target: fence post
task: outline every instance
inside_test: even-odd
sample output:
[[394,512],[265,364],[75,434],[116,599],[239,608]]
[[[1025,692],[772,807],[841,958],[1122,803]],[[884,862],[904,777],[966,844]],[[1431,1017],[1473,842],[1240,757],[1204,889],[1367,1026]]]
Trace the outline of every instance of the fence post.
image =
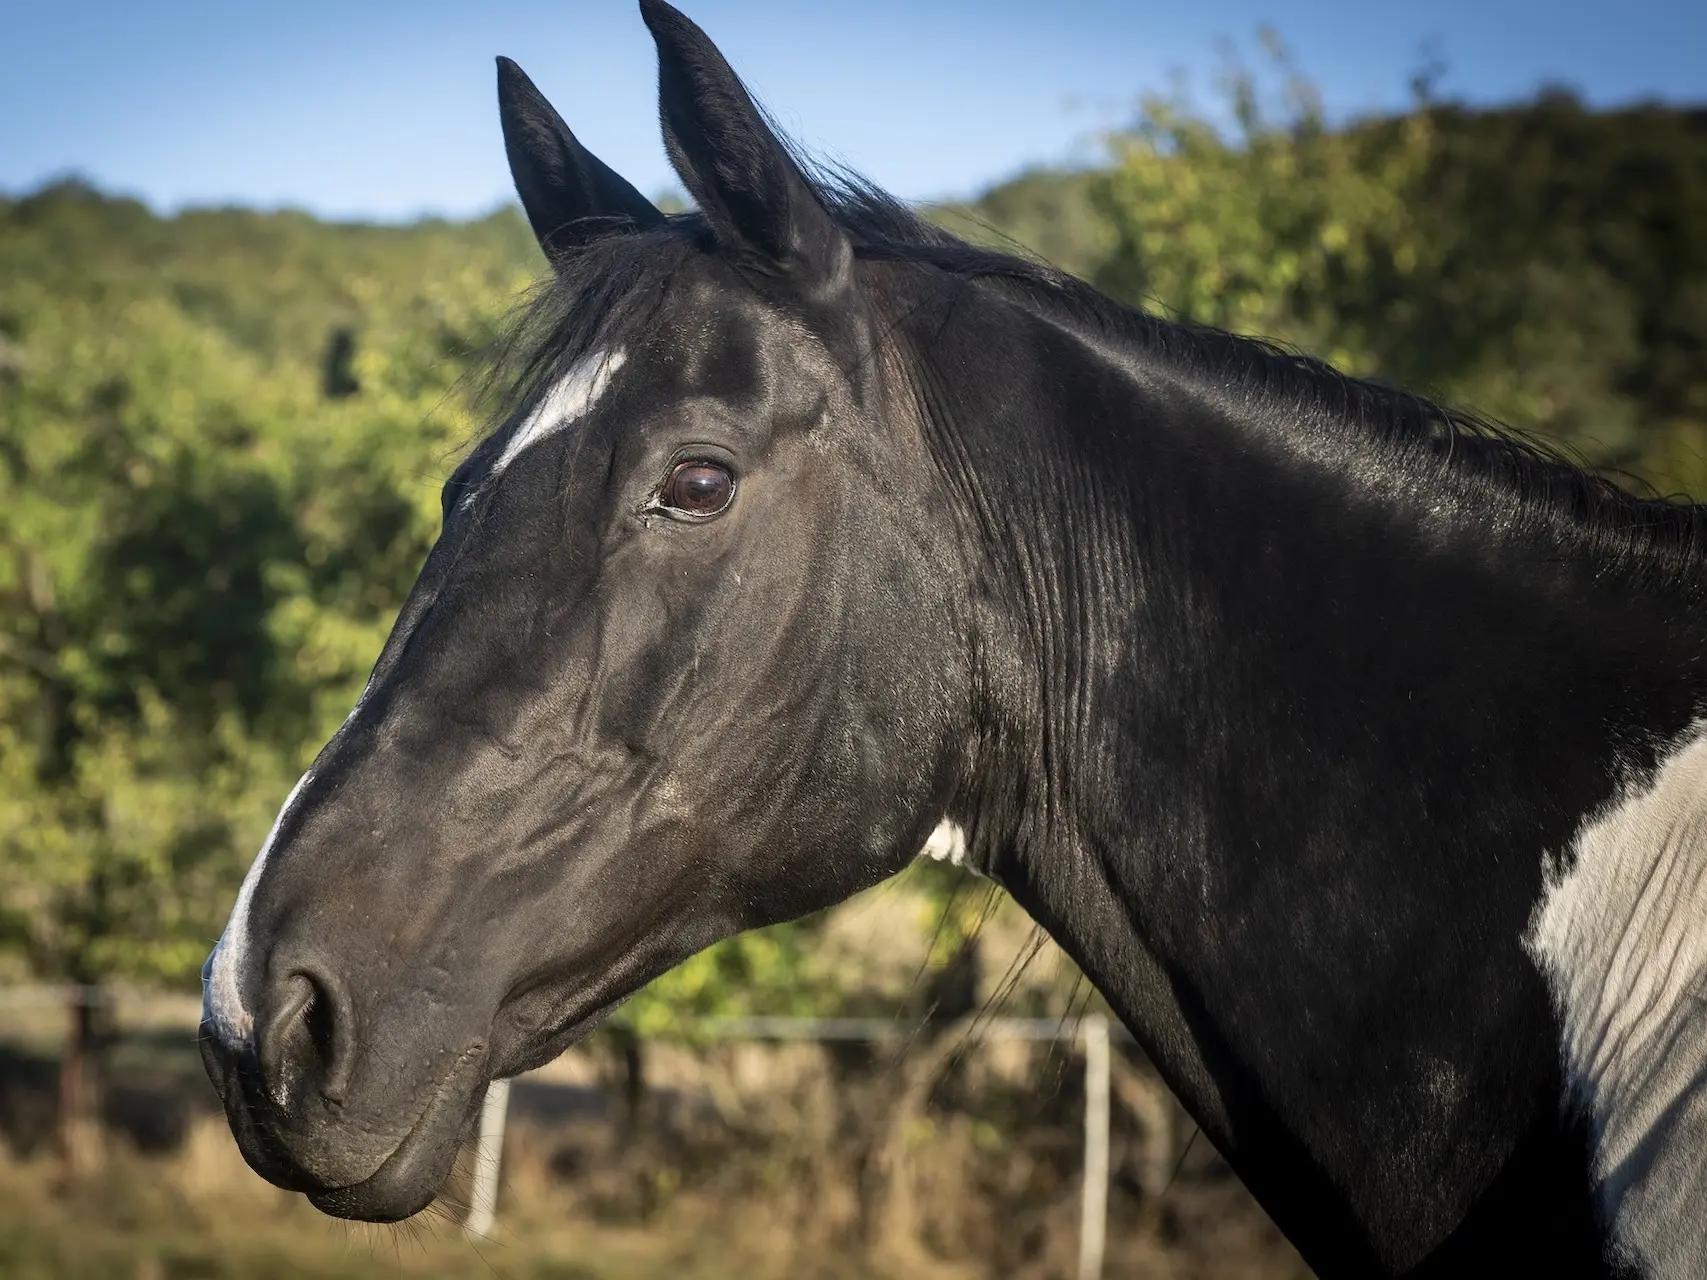
[[496,1079],[490,1085],[483,1101],[470,1197],[470,1207],[463,1228],[466,1237],[473,1239],[490,1237],[494,1221],[510,1081]]
[[1107,1199],[1109,1171],[1110,1081],[1110,1041],[1108,1020],[1103,1015],[1085,1018],[1083,1026],[1085,1061],[1085,1138],[1078,1280],[1100,1280],[1105,1246]]

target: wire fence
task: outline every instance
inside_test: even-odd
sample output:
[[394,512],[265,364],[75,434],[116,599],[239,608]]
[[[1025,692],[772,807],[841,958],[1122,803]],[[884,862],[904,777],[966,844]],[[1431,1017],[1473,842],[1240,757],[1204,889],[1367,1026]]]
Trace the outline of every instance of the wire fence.
[[[1074,1019],[987,1016],[973,1021],[966,1040],[967,1047],[982,1041],[1011,1040],[1081,1044],[1085,1059],[1085,1109],[1078,1267],[1078,1280],[1097,1280],[1102,1274],[1107,1220],[1110,1132],[1110,1041],[1133,1042],[1129,1031],[1101,1015],[1089,1015]],[[875,1043],[912,1039],[925,1029],[923,1024],[906,1024],[895,1019],[873,1018],[730,1017],[701,1019],[682,1024],[684,1032],[708,1039]],[[471,1238],[489,1237],[494,1228],[510,1082],[498,1081],[489,1089],[480,1122],[474,1180],[464,1230]]]
[[[1111,1091],[1111,1044],[1132,1044],[1128,1030],[1098,1013],[1071,1018],[982,1016],[961,1023],[956,1055],[988,1042],[1017,1041],[1075,1045],[1082,1050],[1084,1066],[1084,1118],[1077,1277],[1081,1280],[1095,1280],[1102,1275],[1107,1223],[1110,1167]],[[750,1016],[685,1019],[673,1029],[687,1039],[721,1041],[909,1044],[933,1030],[928,1024],[895,1018]],[[200,1007],[193,997],[120,988],[32,986],[0,987],[0,1015],[37,1014],[83,1007],[125,1011],[132,1020],[161,1027],[193,1029]],[[510,1080],[496,1081],[488,1090],[479,1122],[472,1183],[462,1231],[472,1239],[492,1238],[496,1226],[503,1153],[510,1098]]]

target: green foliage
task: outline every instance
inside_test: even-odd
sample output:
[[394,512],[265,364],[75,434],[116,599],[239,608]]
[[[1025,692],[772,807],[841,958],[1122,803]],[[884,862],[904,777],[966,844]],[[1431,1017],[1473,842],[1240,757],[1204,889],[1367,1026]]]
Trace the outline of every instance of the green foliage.
[[[192,981],[284,793],[349,710],[438,529],[441,481],[478,427],[471,392],[505,315],[543,266],[523,221],[510,209],[471,225],[327,226],[298,215],[222,210],[158,219],[139,206],[68,183],[0,207],[0,945],[38,976],[94,981],[120,976],[175,983]],[[630,1004],[627,1015],[652,1030],[680,1011],[792,1010],[818,990],[802,960],[798,927],[746,936],[691,961]]]
[[1091,192],[1116,238],[1094,279],[1113,294],[1217,326],[1278,339],[1360,375],[1381,377],[1558,439],[1596,463],[1629,469],[1665,489],[1707,493],[1707,467],[1700,455],[1707,409],[1707,116],[1652,106],[1598,115],[1559,93],[1522,108],[1479,113],[1430,101],[1424,85],[1411,113],[1329,129],[1311,89],[1281,62],[1280,112],[1262,111],[1265,83],[1240,72],[1229,81],[1230,128],[1220,128],[1180,99],[1146,101],[1136,126],[1112,139],[1112,163]]
[[[478,222],[386,228],[322,224],[300,215],[213,209],[163,220],[135,203],[66,183],[0,205],[0,954],[44,977],[192,980],[283,794],[350,706],[438,527],[438,484],[477,427],[469,375],[541,262],[522,219],[510,209]],[[1129,300],[1291,343],[1358,373],[1382,376],[1544,432],[1670,489],[1707,490],[1707,115],[1650,107],[1598,115],[1560,94],[1501,112],[1474,112],[1419,98],[1409,113],[1330,128],[1308,86],[1280,61],[1279,88],[1246,73],[1229,79],[1227,111],[1207,115],[1182,98],[1149,100],[1098,171],[1029,173],[935,217],[976,240],[1021,245]],[[761,932],[694,958],[629,1004],[624,1017],[646,1033],[669,1028],[682,1013],[803,1011],[835,999],[836,977],[813,967],[809,925]],[[920,870],[939,960],[980,926],[982,895],[953,892],[950,873]]]
[[1353,373],[1372,373],[1378,336],[1363,331],[1374,317],[1342,306],[1348,288],[1368,288],[1377,273],[1408,282],[1419,270],[1429,249],[1408,196],[1427,167],[1433,135],[1427,115],[1416,114],[1374,130],[1330,131],[1307,84],[1295,79],[1286,86],[1290,117],[1278,125],[1265,120],[1254,81],[1241,75],[1230,89],[1236,130],[1231,137],[1178,102],[1149,99],[1135,129],[1113,140],[1114,163],[1093,194],[1116,229],[1116,244],[1099,272],[1099,282],[1118,295],[1154,300],[1203,324],[1290,341]]
[[[458,384],[533,266],[528,238],[510,213],[468,227],[326,228],[299,216],[219,211],[166,220],[69,184],[0,208],[0,619],[0,940],[45,977],[184,979],[194,974],[279,798],[351,703],[437,529],[437,480],[474,426]],[[360,396],[327,398],[323,365],[329,338],[343,327]]]
[[649,985],[622,1008],[621,1023],[642,1036],[651,1038],[688,1032],[684,1019],[713,1015],[763,1014],[776,1016],[820,1014],[838,998],[838,982],[817,964],[808,942],[814,921],[751,932],[699,953]]
[[948,230],[966,240],[998,249],[1037,257],[1066,272],[1088,278],[1096,273],[1113,246],[1115,230],[1093,198],[1102,176],[1093,171],[1032,170],[990,189],[974,203],[944,205],[928,211],[928,216]]

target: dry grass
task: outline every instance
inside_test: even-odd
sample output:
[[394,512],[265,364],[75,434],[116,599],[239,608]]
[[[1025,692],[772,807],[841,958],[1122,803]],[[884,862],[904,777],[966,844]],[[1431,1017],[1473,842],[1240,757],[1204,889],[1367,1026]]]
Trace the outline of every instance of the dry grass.
[[219,1121],[199,1120],[182,1152],[161,1159],[115,1150],[100,1173],[67,1186],[51,1160],[0,1160],[0,1274],[12,1280],[236,1280],[347,1280],[354,1277],[429,1276],[455,1280],[617,1280],[667,1276],[693,1280],[767,1280],[771,1277],[820,1277],[824,1280],[877,1280],[885,1274],[865,1266],[802,1257],[775,1233],[733,1226],[687,1206],[669,1224],[597,1222],[580,1211],[573,1196],[519,1143],[505,1182],[504,1211],[494,1241],[465,1242],[451,1211],[439,1205],[419,1219],[390,1228],[338,1223],[319,1215],[300,1198],[268,1187],[246,1169]]
[[[470,1171],[462,1168],[433,1212],[396,1228],[349,1227],[264,1184],[241,1162],[186,1037],[134,1035],[110,1056],[110,1081],[129,1090],[127,1133],[169,1134],[146,1156],[112,1137],[102,1171],[68,1183],[49,1156],[10,1157],[0,1136],[0,1279],[183,1280],[385,1277],[742,1280],[1054,1280],[1074,1274],[1082,1148],[1082,1067],[1072,1047],[996,1041],[963,1052],[969,1020],[899,1046],[647,1042],[641,1110],[628,1113],[621,1055],[590,1041],[514,1087],[495,1240],[470,1245],[458,1229]],[[1117,1061],[1107,1275],[1180,1280],[1290,1280],[1307,1274],[1295,1255],[1202,1142],[1176,1161],[1189,1127],[1142,1061]],[[12,1055],[0,1126],[25,1148],[51,1117],[53,1073],[45,1044]],[[994,951],[1026,953],[1028,934],[1021,930]],[[1016,963],[1002,983],[1047,977]]]
[[[916,1120],[905,1134],[908,1230],[876,1232],[862,1216],[856,1140],[835,1115],[807,1115],[799,1096],[742,1134],[707,1123],[699,1137],[660,1121],[641,1139],[617,1122],[515,1123],[507,1146],[496,1240],[470,1244],[457,1226],[469,1170],[459,1170],[442,1203],[418,1220],[390,1228],[338,1224],[259,1180],[242,1163],[221,1120],[200,1117],[177,1152],[148,1158],[113,1142],[103,1170],[69,1185],[50,1158],[0,1159],[0,1275],[21,1280],[197,1280],[432,1276],[455,1280],[635,1280],[646,1276],[688,1280],[912,1280],[1045,1279],[1072,1275],[1077,1215],[1071,1134],[1040,1124],[1022,1145],[1003,1138],[986,1122],[948,1108]],[[1289,1280],[1307,1273],[1236,1184],[1222,1177],[1189,1176],[1154,1201],[1115,1196],[1107,1275],[1187,1279]]]

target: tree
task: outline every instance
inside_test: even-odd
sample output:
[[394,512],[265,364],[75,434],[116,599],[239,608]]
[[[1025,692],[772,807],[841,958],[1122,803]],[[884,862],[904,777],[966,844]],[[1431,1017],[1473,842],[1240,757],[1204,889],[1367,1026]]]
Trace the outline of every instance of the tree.
[[[279,798],[353,700],[437,527],[436,478],[474,427],[458,383],[526,275],[509,255],[482,248],[479,235],[425,232],[460,250],[455,270],[386,290],[370,274],[394,245],[356,229],[345,246],[298,240],[303,220],[217,213],[164,223],[131,204],[66,185],[0,208],[0,325],[8,354],[0,389],[0,944],[34,974],[88,987],[122,977],[153,982],[192,982]],[[68,1146],[89,1102],[84,1061],[98,1034],[92,1002],[77,998],[70,1012],[63,1113]],[[364,324],[368,350],[350,355],[362,394],[325,395],[318,363],[330,322],[353,312]],[[327,246],[352,251],[319,291],[290,272],[326,270]]]
[[[515,210],[464,226],[429,222],[405,228],[323,226],[299,215],[213,210],[165,219],[71,183],[0,205],[0,837],[0,955],[35,976],[89,987],[120,980],[191,985],[284,794],[349,710],[439,529],[439,485],[481,426],[481,376],[515,305],[545,265]],[[674,1012],[796,1009],[818,980],[803,963],[799,931],[787,928],[733,941],[672,973],[628,1011],[648,1031],[671,1025]],[[78,999],[69,1012],[65,1123],[75,1128],[89,1101],[85,1051],[100,1040],[90,1003]]]
[[[509,208],[473,223],[375,227],[322,224],[302,215],[207,209],[167,218],[69,182],[0,205],[0,967],[83,984],[131,980],[190,986],[282,797],[352,703],[438,528],[438,484],[481,425],[475,377],[517,297],[545,267],[522,217]],[[1237,72],[1227,82],[1227,110],[1205,114],[1182,96],[1149,100],[1099,170],[1028,173],[938,217],[966,234],[1024,243],[1130,301],[1293,344],[1357,374],[1382,376],[1544,432],[1670,489],[1707,495],[1707,112],[1651,107],[1597,114],[1559,92],[1492,113],[1437,102],[1423,85],[1409,112],[1330,126],[1312,90],[1279,58],[1278,84]],[[814,966],[808,922],[737,939],[690,961],[631,1002],[624,1016],[647,1034],[679,1027],[682,1013],[805,1011],[841,1000],[842,977]],[[941,959],[976,930],[982,901],[924,872]],[[77,1006],[68,1057],[98,1031]]]
[[[1113,229],[1114,245],[1095,278],[1116,295],[1220,327],[1281,340],[1358,375],[1378,376],[1554,438],[1594,462],[1629,469],[1669,490],[1707,492],[1700,447],[1707,416],[1707,275],[1707,113],[1644,107],[1599,115],[1558,91],[1520,108],[1484,113],[1433,101],[1425,81],[1410,112],[1328,128],[1315,94],[1272,45],[1283,80],[1277,95],[1247,71],[1228,77],[1229,128],[1223,129],[1181,97],[1147,100],[1134,127],[1112,138],[1112,162],[1091,193]],[[1279,97],[1279,112],[1261,107],[1265,97]]]

